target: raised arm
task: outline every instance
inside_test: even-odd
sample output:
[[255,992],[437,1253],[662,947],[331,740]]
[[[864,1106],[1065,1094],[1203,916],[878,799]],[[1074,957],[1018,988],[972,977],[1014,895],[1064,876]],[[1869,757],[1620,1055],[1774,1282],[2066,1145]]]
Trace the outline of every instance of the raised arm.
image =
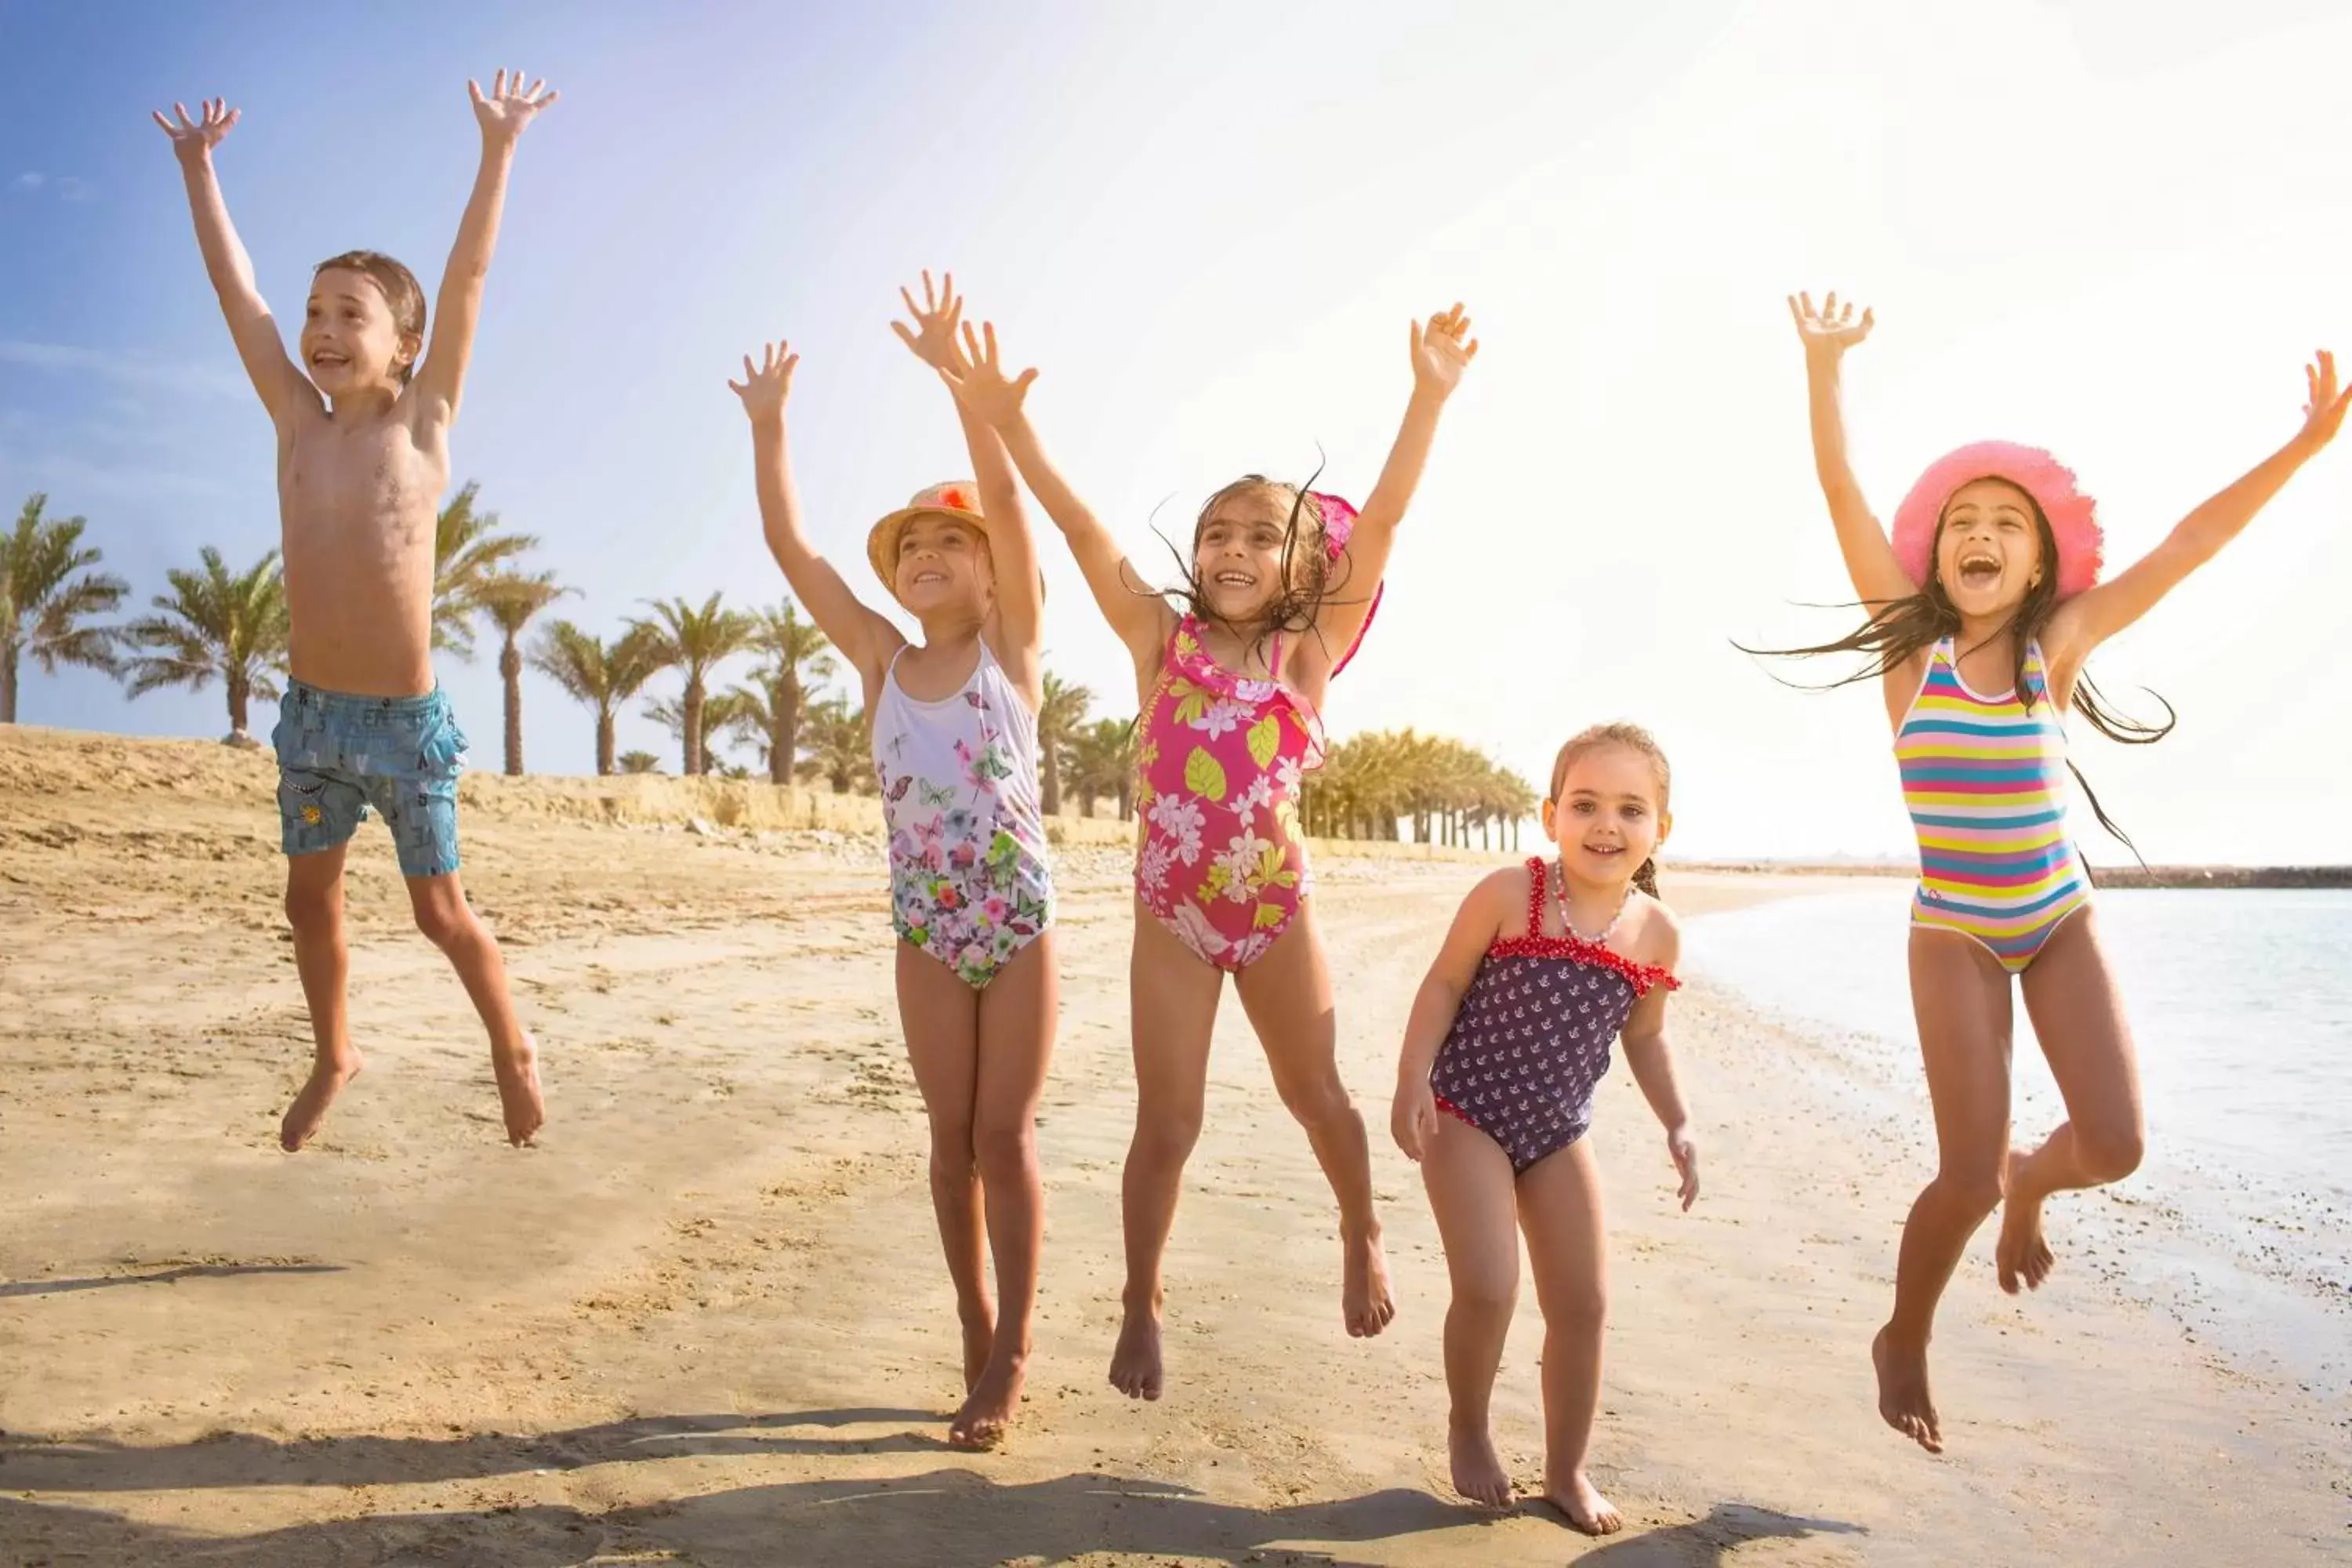
[[1400,1054],[1397,1086],[1391,1111],[1391,1131],[1402,1151],[1416,1162],[1423,1157],[1437,1115],[1430,1078],[1436,1058],[1454,1025],[1462,999],[1474,981],[1481,961],[1513,911],[1525,907],[1527,872],[1517,868],[1494,872],[1476,886],[1465,900],[1412,1003]]
[[[1042,700],[1042,667],[1037,658],[1042,635],[1042,588],[1036,551],[1015,470],[999,434],[956,397],[954,402],[979,489],[995,579],[997,623],[1004,647],[995,650],[1033,700]],[[917,306],[908,289],[900,291],[914,326],[893,321],[892,329],[919,360],[943,374],[964,373],[979,349],[959,339],[963,300],[954,292],[952,274],[944,274],[937,289],[928,270],[924,271],[925,304]],[[988,334],[988,352],[993,353],[992,327]]]
[[1402,423],[1377,482],[1361,509],[1333,578],[1333,589],[1318,614],[1317,626],[1323,648],[1335,653],[1352,647],[1371,612],[1373,594],[1383,579],[1395,534],[1422,479],[1443,407],[1479,348],[1461,303],[1422,322],[1412,322],[1410,334],[1413,388]]
[[2182,519],[2158,545],[2112,580],[2086,590],[2059,607],[2046,634],[2053,686],[2062,695],[2069,690],[2083,661],[2099,643],[2137,621],[2195,570],[2208,563],[2239,535],[2304,464],[2333,440],[2344,423],[2352,388],[2339,388],[2333,354],[2323,350],[2307,368],[2304,425],[2280,449]]
[[415,376],[415,390],[425,417],[445,424],[454,421],[479,317],[487,276],[495,247],[516,142],[527,124],[560,97],[541,79],[526,90],[524,73],[499,70],[487,98],[474,80],[467,84],[482,137],[481,163],[443,276],[425,353]]
[[1849,464],[1841,402],[1841,367],[1843,352],[1864,340],[1874,326],[1873,313],[1865,308],[1857,321],[1851,301],[1841,307],[1833,291],[1817,310],[1807,293],[1788,299],[1788,305],[1805,349],[1811,436],[1817,478],[1826,500],[1848,574],[1858,597],[1872,610],[1915,595],[1919,589],[1903,570],[1883,527],[1870,510]]
[[760,365],[744,356],[744,382],[728,384],[741,400],[751,426],[758,499],[766,541],[793,590],[824,634],[856,668],[869,700],[903,638],[890,622],[858,600],[835,567],[811,547],[803,531],[788,460],[785,406],[797,358],[782,341],[765,346]]
[[281,426],[297,409],[320,406],[318,393],[288,353],[269,309],[257,290],[251,263],[229,217],[210,153],[240,119],[241,112],[215,99],[200,104],[200,118],[192,121],[183,104],[173,105],[176,121],[156,110],[152,117],[171,139],[182,170],[201,254],[243,364],[257,393],[274,421]]
[[[1669,1154],[1679,1177],[1678,1195],[1685,1211],[1690,1207],[1699,1191],[1696,1152],[1687,1113],[1676,1083],[1665,1028],[1667,988],[1659,984],[1636,1003],[1620,1034],[1625,1059],[1643,1094],[1664,1131]],[[1671,971],[1679,960],[1679,934],[1669,911],[1662,905],[1652,906],[1644,933],[1643,961]]]
[[960,372],[941,368],[940,373],[963,407],[997,433],[1021,477],[1064,536],[1108,624],[1129,650],[1139,671],[1156,668],[1174,627],[1174,614],[1161,599],[1143,590],[1142,581],[1109,532],[1051,464],[1025,415],[1025,395],[1038,374],[1033,367],[1010,381],[1003,374],[991,322],[983,338],[974,340],[966,326],[969,365]]

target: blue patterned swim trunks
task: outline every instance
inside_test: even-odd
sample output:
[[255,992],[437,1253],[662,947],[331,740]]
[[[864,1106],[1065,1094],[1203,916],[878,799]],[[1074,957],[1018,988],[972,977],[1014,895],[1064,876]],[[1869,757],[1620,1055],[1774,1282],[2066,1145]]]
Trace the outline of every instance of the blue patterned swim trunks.
[[405,878],[453,874],[460,865],[457,823],[457,788],[468,744],[439,688],[423,696],[390,699],[334,693],[289,679],[271,740],[282,772],[278,787],[283,851],[290,857],[320,852],[346,844],[373,809],[383,816],[394,840],[400,870]]

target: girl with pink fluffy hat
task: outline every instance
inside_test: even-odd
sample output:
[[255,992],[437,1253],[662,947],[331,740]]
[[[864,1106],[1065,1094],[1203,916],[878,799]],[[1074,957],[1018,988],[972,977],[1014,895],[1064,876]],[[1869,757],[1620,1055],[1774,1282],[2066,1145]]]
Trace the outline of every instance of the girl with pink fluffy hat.
[[[1926,1358],[1935,1309],[1973,1233],[2000,1205],[1998,1278],[2004,1291],[2038,1288],[2054,1262],[2042,1233],[2041,1206],[2052,1194],[2118,1182],[2138,1165],[2144,1142],[2135,1053],[2090,903],[2090,879],[2066,827],[2064,716],[2074,710],[2111,739],[2147,744],[2170,730],[2122,718],[2105,706],[2084,669],[2091,651],[2140,617],[2242,531],[2297,470],[2337,434],[2351,399],[2326,351],[2307,368],[2303,425],[2277,451],[2187,515],[2152,552],[2103,582],[2103,538],[2095,501],[2049,451],[2002,441],[1974,442],[1933,462],[1896,508],[1891,537],[1870,510],[1848,462],[1838,380],[1843,353],[1869,335],[1874,317],[1831,294],[1819,309],[1803,294],[1788,301],[1806,354],[1815,465],[1848,573],[1871,619],[1853,635],[1797,653],[1862,652],[1872,661],[1854,679],[1879,675],[1922,868],[1912,906],[1909,962],[1915,1012],[1938,1137],[1938,1170],[1911,1207],[1899,1253],[1894,1309],[1873,1345],[1882,1417],[1932,1453],[1942,1448]],[[2009,1146],[2013,979],[2064,1101],[2068,1117],[2034,1150]]]

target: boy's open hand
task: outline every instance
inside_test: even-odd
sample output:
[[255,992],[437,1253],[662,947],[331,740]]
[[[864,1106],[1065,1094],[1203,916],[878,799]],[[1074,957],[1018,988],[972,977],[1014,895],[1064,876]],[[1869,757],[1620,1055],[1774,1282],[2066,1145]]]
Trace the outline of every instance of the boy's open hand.
[[1027,391],[1039,373],[1032,367],[1009,382],[1003,374],[992,321],[982,323],[982,334],[976,334],[968,321],[961,326],[965,363],[961,368],[937,367],[940,375],[964,407],[983,423],[1001,430],[1021,416]]
[[1450,310],[1434,314],[1425,326],[1416,321],[1412,327],[1412,352],[1415,386],[1445,397],[1456,388],[1464,372],[1478,352],[1478,341],[1468,337],[1470,320],[1458,301]]
[[924,304],[918,308],[909,290],[902,286],[901,294],[915,328],[893,320],[892,330],[922,362],[940,372],[961,372],[970,365],[957,335],[964,300],[954,292],[952,274],[944,274],[936,291],[928,268],[921,274],[925,288]]
[[1865,340],[1874,324],[1872,311],[1865,307],[1857,320],[1851,300],[1842,306],[1832,290],[1817,310],[1807,292],[1788,299],[1788,305],[1808,355],[1835,360],[1847,349]]
[[184,104],[173,103],[176,122],[160,111],[152,111],[152,117],[173,141],[174,152],[184,162],[207,156],[212,147],[224,139],[238,120],[242,111],[227,107],[225,100],[202,100],[199,119],[192,121]]
[[788,343],[781,341],[764,345],[762,361],[756,368],[750,355],[743,357],[744,382],[729,381],[729,385],[740,398],[747,415],[755,421],[766,418],[781,419],[798,356],[790,352]]
[[468,88],[476,117],[486,140],[512,143],[537,114],[558,100],[559,93],[547,88],[544,78],[524,89],[525,73],[502,69],[496,73],[491,91],[486,97],[478,82],[468,79]]

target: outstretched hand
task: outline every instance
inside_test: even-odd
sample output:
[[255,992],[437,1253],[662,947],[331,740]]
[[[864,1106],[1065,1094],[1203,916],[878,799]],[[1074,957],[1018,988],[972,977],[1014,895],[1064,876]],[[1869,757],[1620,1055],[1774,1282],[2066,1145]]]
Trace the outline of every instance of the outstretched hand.
[[2345,421],[2348,403],[2352,403],[2352,386],[2339,389],[2336,365],[2331,352],[2321,349],[2313,363],[2306,366],[2307,400],[2304,409],[2305,424],[2300,437],[2313,451],[2324,447],[2335,437]]
[[1457,387],[1463,374],[1478,351],[1478,341],[1469,337],[1470,320],[1458,301],[1451,309],[1433,315],[1425,327],[1419,321],[1412,322],[1411,335],[1413,371],[1416,387],[1446,397]]
[[476,117],[486,140],[512,143],[537,114],[558,100],[560,93],[548,88],[542,78],[525,89],[525,73],[500,69],[495,75],[491,91],[486,96],[477,81],[468,79],[468,89]]
[[233,128],[241,116],[241,111],[228,107],[223,98],[201,101],[199,118],[192,121],[184,104],[175,102],[173,109],[177,121],[160,111],[152,111],[155,121],[172,140],[174,152],[183,161],[205,157]]
[[961,326],[965,363],[961,369],[937,365],[938,373],[963,407],[983,423],[1000,430],[1021,417],[1027,392],[1039,373],[1032,367],[1009,381],[1003,374],[992,322],[984,322],[978,335],[968,321]]
[[890,323],[895,333],[923,363],[940,372],[962,372],[970,363],[958,337],[964,300],[954,292],[952,273],[943,275],[936,290],[928,268],[921,273],[925,289],[924,303],[918,307],[909,290],[902,286],[900,293],[915,327],[895,320]]
[[1670,1156],[1679,1176],[1678,1194],[1682,1210],[1688,1211],[1700,1191],[1695,1142],[1685,1127],[1668,1129],[1666,1140]]
[[788,343],[781,340],[764,345],[762,360],[757,366],[747,353],[743,360],[744,379],[740,384],[730,379],[727,384],[739,395],[747,415],[755,421],[769,418],[781,419],[789,392],[793,373],[798,363],[798,355],[790,352]]
[[1857,321],[1851,300],[1842,305],[1832,290],[1817,310],[1808,292],[1787,298],[1788,305],[1808,355],[1824,355],[1832,359],[1866,339],[1874,323],[1872,310],[1865,307]]

